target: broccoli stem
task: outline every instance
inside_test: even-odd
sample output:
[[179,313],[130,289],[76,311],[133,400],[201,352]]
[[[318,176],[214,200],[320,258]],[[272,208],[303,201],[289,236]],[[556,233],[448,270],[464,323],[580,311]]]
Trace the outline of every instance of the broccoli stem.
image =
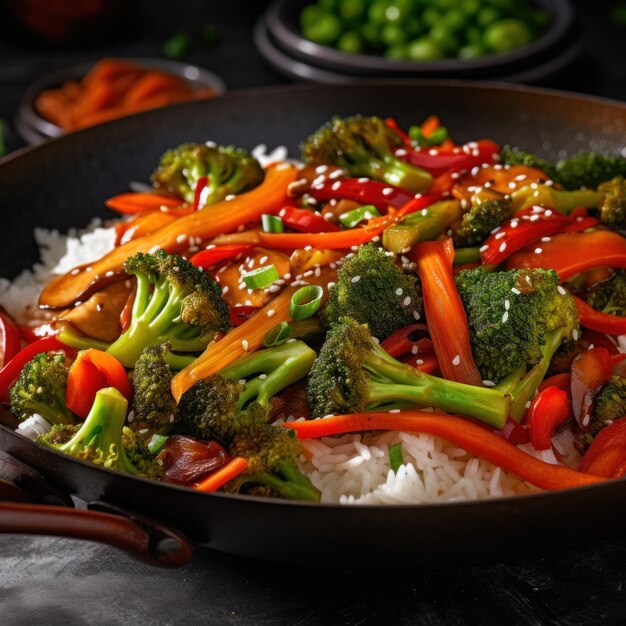
[[[499,428],[503,427],[508,417],[509,399],[505,394],[497,390],[460,383],[425,374],[416,369],[398,362],[391,357],[371,352],[364,358],[363,367],[372,375],[372,381],[369,387],[369,409],[374,408],[376,404],[394,400],[405,400],[422,406],[434,406],[445,411],[469,416]],[[383,376],[378,381],[377,376]]]
[[78,350],[95,349],[103,351],[107,350],[110,344],[100,340],[80,334],[72,330],[66,322],[59,325],[58,339],[62,343]]
[[480,251],[480,247],[465,247],[463,248],[455,248],[454,265],[462,265],[472,263],[481,263]]
[[66,406],[64,390],[58,391],[54,394],[54,405],[50,405],[33,399],[32,396],[28,396],[23,392],[19,392],[20,397],[24,398],[23,407],[28,410],[31,414],[39,414],[52,424],[74,424],[74,415]]
[[308,478],[301,473],[294,461],[281,461],[278,466],[278,472],[275,474],[268,472],[258,472],[245,476],[241,479],[240,486],[246,484],[259,485],[267,487],[276,493],[281,497],[286,499],[319,502],[320,498],[320,493],[311,483]]
[[536,189],[526,186],[514,191],[512,196],[513,207],[516,212],[536,205],[544,206],[555,209],[561,213],[570,214],[575,208],[582,207],[590,209],[597,208],[602,200],[602,193],[597,191],[583,189],[572,191],[567,191],[557,190],[552,187],[540,185]]

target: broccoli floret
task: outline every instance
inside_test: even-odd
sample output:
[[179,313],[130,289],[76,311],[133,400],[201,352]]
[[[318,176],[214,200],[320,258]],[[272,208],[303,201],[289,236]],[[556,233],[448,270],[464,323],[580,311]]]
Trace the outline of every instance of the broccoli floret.
[[204,440],[216,440],[227,448],[239,429],[258,421],[266,421],[272,407],[270,399],[289,385],[305,377],[316,357],[316,353],[301,340],[247,354],[227,368],[223,369],[219,374],[198,382],[181,397],[180,409],[184,422],[195,437]]
[[556,164],[557,174],[555,180],[568,190],[583,188],[595,189],[602,183],[619,176],[626,176],[626,157],[582,151],[560,161]]
[[538,169],[546,173],[548,179],[554,180],[556,176],[556,166],[548,160],[531,153],[521,150],[516,147],[505,146],[500,153],[500,163],[509,166],[521,165]]
[[612,376],[611,380],[604,386],[595,399],[592,421],[589,431],[593,437],[603,428],[616,420],[626,416],[626,379],[619,376]]
[[53,447],[59,446],[65,444],[73,438],[80,428],[80,425],[74,424],[54,424],[49,432],[40,436],[47,444]]
[[41,352],[24,366],[17,380],[10,390],[10,410],[17,419],[22,421],[35,414],[39,414],[52,424],[74,424],[74,415],[67,407],[65,401],[65,394],[68,372],[63,355],[49,355]]
[[344,318],[332,326],[308,377],[307,394],[311,418],[320,417],[333,413],[341,414],[380,409],[402,408],[408,406],[423,405],[469,416],[501,428],[506,421],[508,413],[508,397],[496,390],[459,383],[425,374],[392,358],[374,341],[367,327],[349,318]]
[[488,273],[479,268],[460,272],[455,280],[467,314],[472,348],[475,360],[483,378],[499,384],[498,388],[510,393],[512,397],[511,415],[518,417],[545,375],[552,357],[564,340],[578,332],[578,319],[576,306],[572,298],[564,289],[560,288],[558,275],[552,270],[538,269]]
[[166,344],[146,348],[137,361],[132,374],[132,382],[133,392],[132,409],[133,419],[130,423],[130,429],[136,433],[141,442],[146,442],[155,434],[168,434],[178,419],[178,408],[171,392],[171,382],[173,375],[165,357],[170,347]]
[[193,202],[197,183],[202,176],[207,178],[206,195],[204,207],[225,199],[229,195],[246,191],[255,187],[261,183],[264,177],[264,172],[257,160],[244,150],[233,146],[220,146],[187,143],[163,153],[157,168],[153,173],[151,179],[155,187],[180,195],[189,203]]
[[483,199],[474,195],[470,209],[463,216],[460,227],[452,234],[455,245],[460,247],[473,246],[482,243],[494,228],[500,226],[507,220],[511,218],[513,212],[511,200],[507,197]]
[[421,290],[417,277],[413,274],[404,273],[396,264],[393,255],[389,255],[373,244],[361,245],[355,256],[346,261],[338,273],[337,283],[330,289],[327,303],[321,314],[322,322],[327,328],[344,316],[350,317],[361,323],[367,323],[373,335],[381,341],[400,328],[415,321],[422,313],[422,305]]
[[626,272],[618,269],[610,279],[602,283],[588,298],[587,303],[595,309],[602,312],[622,317],[626,317]]
[[[138,471],[142,475],[155,480],[163,479],[164,469],[159,457],[163,445],[168,438],[163,436],[153,434],[147,438],[143,437],[140,438],[141,434],[126,426],[122,429],[122,443],[126,456],[131,463]],[[158,439],[159,445],[153,446],[153,440]]]
[[331,164],[341,167],[352,176],[364,176],[416,192],[424,192],[432,182],[432,176],[424,170],[409,164],[395,157],[394,150],[403,146],[401,138],[385,124],[381,118],[375,117],[354,116],[346,119],[336,117],[320,128],[301,144],[302,159],[309,165]]
[[600,203],[600,219],[601,223],[614,230],[626,230],[626,183],[622,177],[617,177],[598,186],[598,190],[602,195],[602,199]]
[[255,421],[237,432],[229,449],[230,455],[245,457],[248,461],[248,466],[245,472],[229,483],[225,489],[233,493],[248,492],[258,495],[276,496],[294,500],[319,501],[320,493],[299,469],[296,461],[301,451],[300,442],[295,436],[294,431],[260,421]]
[[101,389],[97,392],[91,409],[86,419],[71,439],[59,444],[59,432],[50,432],[37,438],[37,442],[79,459],[86,460],[103,467],[133,474],[139,473],[127,456],[122,440],[122,434],[128,406],[126,398],[115,388],[110,387]]
[[153,254],[137,253],[125,262],[125,271],[138,279],[129,328],[106,350],[127,367],[133,367],[145,348],[168,342],[174,352],[185,353],[177,359],[175,355],[169,355],[168,362],[176,370],[189,364],[196,354],[202,352],[217,333],[228,330],[231,326],[228,305],[222,300],[220,286],[204,272],[200,271],[184,258],[160,250]]

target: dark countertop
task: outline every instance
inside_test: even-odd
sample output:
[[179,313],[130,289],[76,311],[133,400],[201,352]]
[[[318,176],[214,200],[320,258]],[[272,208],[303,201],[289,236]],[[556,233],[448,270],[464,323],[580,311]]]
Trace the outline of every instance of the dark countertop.
[[[162,571],[138,564],[115,550],[95,544],[60,539],[4,536],[0,538],[0,624],[166,624],[183,623],[306,624],[332,623],[366,624],[383,622],[405,624],[622,624],[626,613],[623,587],[626,576],[626,539],[599,543],[591,547],[518,562],[424,573],[417,562],[399,570],[395,564],[403,561],[402,546],[389,559],[389,565],[379,571],[354,571],[340,559],[324,571],[269,564],[199,549],[191,565],[182,571]],[[161,2],[141,3],[144,18],[136,37],[123,37],[115,44],[77,51],[53,50],[22,42],[0,17],[0,116],[12,121],[22,91],[33,79],[51,69],[106,55],[131,56],[159,56],[161,43],[177,28],[211,22],[221,25],[224,40],[215,50],[198,50],[186,58],[222,75],[230,88],[285,82],[283,78],[264,63],[250,42],[251,26],[265,3],[260,0],[234,0],[209,4],[179,0],[173,7]],[[577,0],[585,52],[575,65],[547,83],[552,86],[626,100],[626,31],[608,27],[609,2],[585,3]],[[9,139],[10,148],[19,147],[21,141],[13,135]]]

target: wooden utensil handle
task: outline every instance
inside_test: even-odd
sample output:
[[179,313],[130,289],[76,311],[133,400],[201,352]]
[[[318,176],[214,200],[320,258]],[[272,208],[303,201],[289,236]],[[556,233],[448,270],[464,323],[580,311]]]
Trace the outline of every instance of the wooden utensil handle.
[[87,511],[58,506],[0,502],[0,533],[47,535],[95,541],[115,547],[144,563],[165,568],[179,568],[187,564],[191,558],[191,547],[187,540],[179,533],[153,520],[132,515],[133,519],[120,515],[95,511]]

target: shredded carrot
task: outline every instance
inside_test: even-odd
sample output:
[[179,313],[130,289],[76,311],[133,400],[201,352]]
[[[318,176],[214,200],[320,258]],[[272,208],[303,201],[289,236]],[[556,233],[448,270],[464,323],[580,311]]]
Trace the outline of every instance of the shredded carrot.
[[116,195],[106,200],[105,205],[109,208],[123,214],[135,214],[142,213],[147,211],[160,210],[162,206],[173,208],[183,205],[184,201],[180,198],[175,196],[155,193],[146,193],[130,192]]
[[105,256],[89,265],[67,273],[49,283],[44,289],[40,297],[40,304],[47,308],[62,308],[70,305],[102,286],[102,282],[111,282],[122,272],[126,259],[139,252],[148,252],[152,250],[163,249],[169,253],[175,253],[188,247],[190,237],[206,239],[235,230],[240,225],[259,220],[262,214],[272,212],[285,203],[287,186],[295,179],[297,172],[293,165],[286,164],[268,169],[264,181],[254,189],[236,196],[233,200],[221,202],[201,210],[186,215],[150,234],[133,240],[116,248]]
[[248,466],[248,461],[242,457],[235,457],[224,466],[216,470],[203,480],[193,485],[195,490],[207,493],[211,493],[216,491],[240,474],[245,471]]
[[420,128],[424,136],[428,138],[430,136],[439,128],[441,127],[441,122],[437,115],[430,115],[422,124]]
[[302,422],[290,422],[282,425],[295,431],[300,439],[307,439],[359,431],[380,430],[393,430],[424,433],[444,438],[468,452],[510,472],[540,488],[548,490],[574,488],[603,482],[604,478],[573,470],[567,467],[548,464],[524,452],[491,431],[462,417],[415,410],[406,410],[396,413],[383,412],[361,413],[335,416]]
[[[208,377],[220,371],[248,352],[252,352],[260,348],[268,331],[281,322],[287,322],[291,320],[289,312],[292,295],[301,287],[287,287],[275,298],[241,325],[231,330],[220,340],[209,345],[205,351],[197,360],[174,376],[171,385],[172,393],[177,402],[187,390],[200,380]],[[324,300],[327,296],[327,284],[336,279],[336,271],[329,268],[321,268],[318,277],[315,273],[303,279],[309,284],[318,285],[324,289]]]

